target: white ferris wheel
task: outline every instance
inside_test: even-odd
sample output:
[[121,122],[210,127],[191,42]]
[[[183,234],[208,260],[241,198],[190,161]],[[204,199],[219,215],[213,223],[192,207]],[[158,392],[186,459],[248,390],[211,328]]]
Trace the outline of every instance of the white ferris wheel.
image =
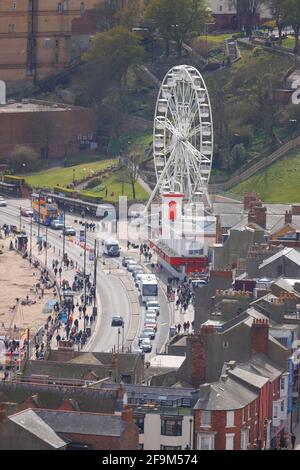
[[208,183],[211,171],[213,151],[213,124],[211,107],[208,92],[204,81],[198,70],[192,66],[181,65],[173,68],[167,73],[162,83],[157,100],[153,136],[153,149],[154,161],[157,183],[148,203],[148,206],[156,195],[168,192],[179,192],[183,194],[186,201],[191,202],[206,195]]

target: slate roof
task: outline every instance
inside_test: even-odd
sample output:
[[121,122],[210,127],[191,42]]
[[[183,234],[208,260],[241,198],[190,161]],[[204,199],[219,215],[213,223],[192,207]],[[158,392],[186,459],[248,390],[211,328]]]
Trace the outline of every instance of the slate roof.
[[229,410],[234,410],[243,408],[255,400],[258,396],[258,394],[246,386],[235,380],[234,377],[228,376],[226,381],[215,382],[210,385],[210,389],[207,395],[203,400],[199,399],[195,405],[195,409],[208,410],[206,411]]
[[284,257],[288,259],[299,266],[300,266],[300,252],[299,252],[293,248],[291,248],[285,247],[284,249],[276,253],[270,257],[266,259],[259,265],[259,269],[261,269],[266,266],[281,258],[282,257]]
[[9,417],[9,419],[51,445],[53,447],[58,448],[64,446],[66,443],[61,435],[66,434],[80,434],[102,436],[107,436],[120,437],[126,427],[126,424],[119,415],[115,415],[88,413],[52,410],[34,409],[36,410],[28,409]]
[[89,373],[94,374],[95,380],[99,380],[109,376],[108,368],[101,365],[74,364],[73,363],[49,361],[41,361],[31,360],[24,365],[23,374],[26,378],[33,375],[43,375],[48,376],[52,378],[63,379],[84,380],[84,377]]
[[31,409],[28,409],[14,415],[8,417],[8,419],[37,437],[39,439],[43,441],[51,447],[57,449],[64,447],[67,443],[61,437],[57,435],[55,431],[39,416],[39,413]]
[[36,410],[36,412],[43,421],[57,433],[61,434],[65,433],[110,436],[120,436],[126,427],[126,423],[122,420],[121,416],[115,415],[90,413],[58,411],[56,410]]

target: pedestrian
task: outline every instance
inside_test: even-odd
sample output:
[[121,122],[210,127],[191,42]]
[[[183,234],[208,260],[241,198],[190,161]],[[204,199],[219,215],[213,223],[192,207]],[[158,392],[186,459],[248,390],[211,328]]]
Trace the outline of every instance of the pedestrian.
[[61,337],[58,333],[57,337],[56,335],[57,347],[61,339]]
[[294,433],[292,431],[291,435],[291,439],[292,447],[293,451],[295,449],[296,437]]
[[54,269],[54,273],[56,277],[57,275],[57,273],[58,271],[56,266]]

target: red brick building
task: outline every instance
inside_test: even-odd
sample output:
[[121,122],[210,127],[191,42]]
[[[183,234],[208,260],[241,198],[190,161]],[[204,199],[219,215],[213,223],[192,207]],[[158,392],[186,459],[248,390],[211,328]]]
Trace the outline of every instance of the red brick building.
[[17,146],[27,146],[35,150],[41,159],[52,158],[62,158],[71,153],[78,152],[83,145],[87,145],[95,139],[96,129],[96,116],[93,109],[34,100],[24,100],[19,103],[9,100],[7,105],[0,106],[0,159],[8,161]]

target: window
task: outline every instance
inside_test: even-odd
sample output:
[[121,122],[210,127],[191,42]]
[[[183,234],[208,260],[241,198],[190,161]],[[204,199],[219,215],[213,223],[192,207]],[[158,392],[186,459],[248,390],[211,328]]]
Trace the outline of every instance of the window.
[[15,32],[15,24],[9,24],[8,27],[8,32],[11,32],[9,33]]
[[181,436],[182,434],[182,419],[169,419],[162,418],[161,421],[161,435],[170,436]]
[[233,427],[234,425],[234,411],[227,411],[226,416],[226,427]]
[[58,6],[57,8],[59,13],[61,13],[63,10],[63,6],[61,2],[60,3],[59,1]]
[[52,46],[52,42],[50,38],[45,38],[44,41],[44,48],[51,48]]
[[83,15],[85,10],[85,6],[84,2],[81,2],[80,5],[80,15]]
[[134,421],[139,430],[139,433],[142,434],[144,433],[144,417],[136,417],[135,416]]
[[198,434],[198,450],[214,450],[214,435],[206,434]]
[[12,10],[16,10],[17,8],[17,4],[15,0],[13,0],[12,3]]
[[247,450],[248,446],[249,438],[249,430],[247,429],[242,429],[241,434],[241,450]]
[[220,12],[224,11],[223,10],[223,6],[221,4],[219,8]]
[[160,445],[160,450],[180,450],[183,448],[180,446],[170,446]]
[[281,410],[281,412],[284,412],[285,410],[285,403],[283,399],[280,404]]
[[285,390],[285,377],[281,377],[280,380],[280,388],[281,390]]
[[201,425],[204,426],[211,426],[211,412],[209,411],[201,411]]
[[144,444],[139,444],[138,446],[138,450],[144,450]]
[[234,448],[234,434],[226,434],[226,450],[233,450]]

